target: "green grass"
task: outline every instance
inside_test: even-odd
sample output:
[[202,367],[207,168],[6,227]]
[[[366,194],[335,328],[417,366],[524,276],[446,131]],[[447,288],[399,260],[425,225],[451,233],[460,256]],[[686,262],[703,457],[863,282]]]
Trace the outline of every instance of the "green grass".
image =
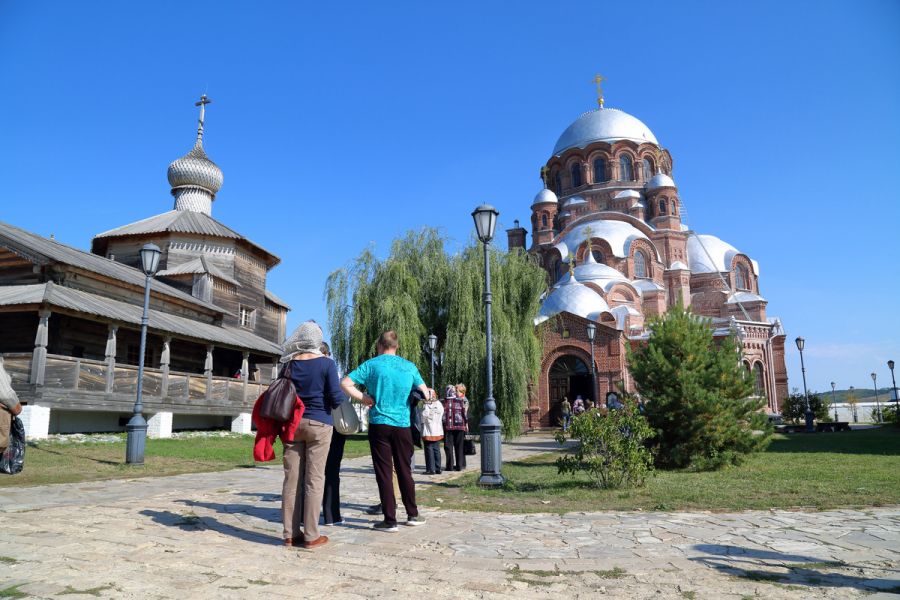
[[[0,477],[0,488],[153,476],[160,476],[199,472],[217,471],[253,466],[252,453],[254,437],[234,435],[225,437],[201,437],[181,439],[147,439],[144,466],[125,465],[125,440],[103,443],[70,443],[51,441],[39,441],[31,444],[26,448],[25,467],[21,474]],[[351,435],[345,446],[345,459],[369,454],[367,435]],[[281,453],[280,442],[276,442],[276,461],[260,464],[279,465]]]
[[618,579],[626,576],[628,572],[618,567],[608,570],[587,570],[583,571],[563,570],[532,570],[522,569],[517,566],[508,569],[507,574],[511,581],[517,581],[532,585],[549,586],[560,582],[572,577],[583,577],[584,575],[591,574],[603,579]]
[[25,598],[30,595],[19,590],[19,588],[26,584],[18,584],[0,590],[0,598]]
[[607,510],[715,510],[724,511],[777,508],[806,508],[867,507],[900,504],[900,429],[882,428],[843,433],[775,435],[767,451],[749,457],[742,465],[713,472],[656,471],[641,488],[622,490],[599,490],[584,476],[558,475],[554,462],[559,453],[554,452],[504,464],[503,473],[509,481],[499,489],[482,489],[477,486],[477,474],[470,474],[423,490],[419,496],[421,504],[450,509],[514,512],[565,512]]

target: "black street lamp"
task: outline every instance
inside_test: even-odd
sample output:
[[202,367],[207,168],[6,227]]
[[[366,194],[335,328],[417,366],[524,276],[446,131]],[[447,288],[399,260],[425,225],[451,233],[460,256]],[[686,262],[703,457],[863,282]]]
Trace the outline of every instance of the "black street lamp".
[[852,413],[853,422],[858,424],[858,414],[857,410],[856,403],[850,403],[849,401],[851,398],[855,400],[855,387],[851,385],[848,390],[848,403],[850,406]]
[[832,403],[834,407],[835,415],[835,422],[838,422],[838,411],[835,399],[835,388],[836,384],[832,380],[831,384],[832,390]]
[[438,339],[436,335],[430,334],[427,339],[428,347],[430,356],[431,378],[431,388],[435,390],[435,353]]
[[596,324],[590,321],[587,325],[587,334],[591,347],[591,365],[592,387],[592,396],[596,404],[599,404],[599,400],[597,391],[594,346],[596,331]]
[[803,350],[805,346],[805,339],[801,337],[797,337],[795,341],[797,347],[800,353],[802,374],[803,378],[805,405],[805,416],[806,432],[814,432],[814,418],[810,407],[805,374],[805,366],[803,358]]
[[894,372],[894,368],[895,364],[893,360],[888,360],[887,364],[891,372],[892,378],[892,384],[893,398],[897,412],[896,417],[900,419],[900,397],[898,397],[897,387]]
[[127,438],[126,449],[126,463],[142,465],[144,461],[144,455],[147,431],[147,423],[142,414],[142,393],[147,331],[149,316],[150,284],[151,279],[156,273],[159,266],[161,251],[159,247],[149,242],[140,249],[141,266],[145,276],[145,289],[143,310],[141,324],[139,359],[137,379],[136,399],[133,409],[133,415],[126,425]]
[[871,376],[875,393],[876,408],[878,417],[878,422],[883,424],[883,419],[878,392],[877,381],[877,374],[872,371]]
[[484,249],[485,285],[484,299],[486,319],[486,360],[487,392],[484,408],[484,414],[479,424],[481,441],[481,474],[477,484],[487,487],[501,486],[505,482],[501,472],[501,434],[502,424],[496,413],[496,404],[493,396],[491,310],[492,299],[491,292],[489,245],[493,237],[499,213],[494,207],[486,204],[478,207],[471,213],[474,221],[478,238],[482,242]]

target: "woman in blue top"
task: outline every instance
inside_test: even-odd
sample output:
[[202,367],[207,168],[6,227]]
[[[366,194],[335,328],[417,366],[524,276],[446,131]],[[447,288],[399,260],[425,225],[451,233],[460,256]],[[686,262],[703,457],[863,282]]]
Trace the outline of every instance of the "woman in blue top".
[[[335,363],[322,354],[323,334],[321,328],[312,320],[300,325],[285,343],[285,374],[292,379],[297,393],[305,405],[303,417],[294,435],[294,441],[284,444],[284,469],[285,475],[282,499],[285,544],[291,546],[301,545],[305,548],[314,548],[327,543],[328,537],[319,535],[318,529],[319,513],[323,498],[326,461],[333,431],[332,409],[345,401]],[[301,522],[305,531],[300,534]],[[298,494],[303,501],[297,501]]]

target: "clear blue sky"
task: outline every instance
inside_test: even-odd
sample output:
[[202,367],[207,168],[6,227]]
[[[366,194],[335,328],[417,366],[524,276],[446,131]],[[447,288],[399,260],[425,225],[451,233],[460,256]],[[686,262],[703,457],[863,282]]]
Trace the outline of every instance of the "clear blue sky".
[[[438,225],[461,244],[471,233],[471,208],[486,201],[500,208],[502,226],[529,219],[529,204],[540,186],[538,173],[563,128],[595,103],[591,79],[597,70],[607,76],[606,102],[643,120],[675,157],[675,175],[693,230],[719,236],[759,261],[769,315],[782,317],[790,340],[805,335],[810,388],[870,387],[873,369],[887,385],[886,359],[900,360],[899,193],[892,181],[900,170],[900,3],[890,0],[778,2],[413,2],[407,3],[49,2],[8,0],[0,3],[0,219],[85,249],[95,233],[172,209],[165,167],[192,146],[197,96],[208,91],[206,150],[225,172],[224,185],[215,202],[212,215],[279,255],[284,262],[270,274],[269,287],[293,306],[290,325],[311,317],[324,322],[323,284],[327,275],[373,241],[382,254],[394,236],[423,225]],[[801,386],[798,353],[790,341],[787,356],[791,386]]]

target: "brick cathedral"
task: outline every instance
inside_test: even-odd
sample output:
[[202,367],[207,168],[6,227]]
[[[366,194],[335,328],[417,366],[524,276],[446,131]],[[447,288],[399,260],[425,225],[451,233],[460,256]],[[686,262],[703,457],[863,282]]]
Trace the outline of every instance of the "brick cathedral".
[[[776,413],[788,390],[784,353],[785,334],[778,319],[766,316],[767,300],[760,295],[758,264],[749,256],[716,236],[694,232],[683,222],[684,207],[673,177],[673,158],[644,123],[619,109],[605,108],[600,95],[599,108],[582,114],[559,137],[547,162],[540,170],[543,186],[531,205],[531,252],[537,256],[553,283],[544,295],[536,324],[544,346],[539,380],[532,394],[531,425],[551,426],[557,422],[562,397],[604,399],[608,391],[635,390],[625,359],[626,347],[647,339],[646,318],[664,313],[679,302],[697,314],[709,318],[716,336],[737,335],[743,344],[743,364],[755,382],[756,393],[767,398],[767,411]],[[510,248],[525,248],[527,231],[518,226],[507,231]],[[588,323],[594,323],[596,333],[593,343],[588,338]]]

